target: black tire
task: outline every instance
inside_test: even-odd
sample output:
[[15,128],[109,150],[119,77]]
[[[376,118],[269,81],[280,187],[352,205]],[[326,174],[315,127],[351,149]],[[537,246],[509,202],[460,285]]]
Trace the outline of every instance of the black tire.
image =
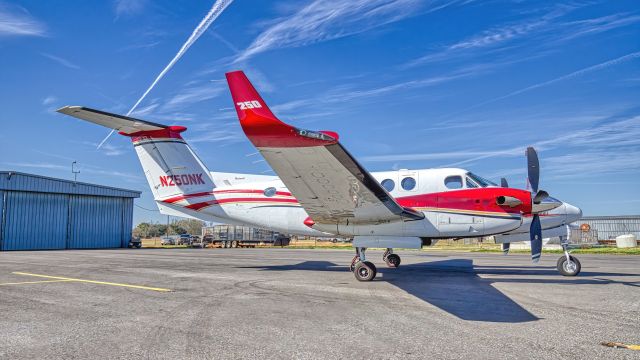
[[372,281],[375,277],[377,273],[377,270],[374,264],[368,261],[363,262],[359,262],[355,265],[354,274],[357,280],[362,281]]
[[138,243],[134,246],[138,249],[140,249],[142,247],[142,243]]
[[566,256],[560,257],[557,262],[557,270],[564,276],[575,276],[579,274],[581,270],[581,265],[579,261],[576,257],[570,255],[569,257],[574,266],[570,266],[567,262]]
[[235,240],[231,242],[231,248],[237,248],[238,246],[238,241],[235,241]]
[[386,263],[388,267],[393,268],[398,268],[401,262],[401,258],[396,254],[389,254],[385,259],[385,263]]

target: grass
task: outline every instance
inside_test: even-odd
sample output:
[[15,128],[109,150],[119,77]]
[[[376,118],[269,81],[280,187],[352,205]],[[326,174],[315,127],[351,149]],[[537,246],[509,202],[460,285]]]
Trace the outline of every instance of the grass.
[[[420,251],[429,252],[440,252],[444,251],[451,252],[474,252],[497,253],[502,253],[501,249],[499,244],[492,244],[482,243],[484,244],[474,245],[455,244],[453,245],[445,244],[424,248]],[[353,251],[352,243],[315,242],[311,240],[301,240],[292,242],[289,246],[283,247],[290,249],[319,249],[342,250]],[[598,247],[590,247],[586,248],[578,248],[570,250],[572,254],[599,254],[622,255],[640,255],[640,247],[632,248]],[[187,248],[187,245],[160,245],[159,239],[143,239],[143,248]],[[531,250],[525,249],[511,249],[509,253],[522,254],[529,254]],[[563,254],[562,250],[543,250],[543,253],[552,254]],[[416,251],[418,249],[408,249]],[[273,246],[264,246],[268,248]],[[273,248],[279,248],[278,245]]]
[[[625,248],[603,247],[592,247],[590,248],[582,248],[572,249],[571,252],[573,254],[599,254],[622,255],[640,255],[640,248]],[[474,249],[467,250],[465,251],[476,252],[498,253],[503,252],[499,249],[481,249],[478,248]],[[529,254],[531,250],[525,249],[519,249],[517,250],[511,250],[510,253],[516,253]],[[543,248],[543,253],[554,254],[561,254],[564,252],[561,250],[544,250]]]

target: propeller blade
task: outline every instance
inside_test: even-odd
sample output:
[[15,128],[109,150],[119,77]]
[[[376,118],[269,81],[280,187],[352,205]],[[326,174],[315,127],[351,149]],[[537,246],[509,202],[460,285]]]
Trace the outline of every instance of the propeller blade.
[[534,214],[530,228],[531,252],[532,262],[537,263],[540,259],[542,248],[542,232],[540,220],[539,215]]
[[507,255],[509,252],[510,247],[510,243],[504,243],[500,244],[502,245],[502,250],[504,255]]
[[537,193],[538,189],[540,173],[539,161],[538,156],[536,150],[532,147],[528,147],[526,152],[528,169],[528,180],[531,187],[533,193]]
[[502,179],[501,177],[501,187],[506,188],[510,187],[508,185],[507,179],[503,177]]

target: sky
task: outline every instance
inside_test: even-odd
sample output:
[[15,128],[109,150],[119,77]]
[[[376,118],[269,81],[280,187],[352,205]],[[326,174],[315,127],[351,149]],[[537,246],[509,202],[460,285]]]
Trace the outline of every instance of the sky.
[[[277,1],[234,0],[138,105],[132,116],[165,124],[187,126],[184,136],[211,171],[274,174],[241,131],[224,78],[224,72],[243,69],[278,117],[298,127],[339,132],[342,144],[371,172],[405,168],[462,167],[497,182],[505,176],[512,187],[526,187],[525,147],[536,146],[541,162],[541,187],[555,197],[582,208],[585,215],[640,214],[640,9],[636,0],[567,1],[477,0],[335,0]],[[0,1],[0,169],[72,179],[71,162],[79,163],[79,181],[140,190],[141,198],[136,200],[134,222],[167,220],[157,210],[130,140],[115,134],[98,150],[97,146],[110,130],[55,113],[55,109],[67,105],[79,105],[125,114],[171,60],[211,8],[215,1]]]

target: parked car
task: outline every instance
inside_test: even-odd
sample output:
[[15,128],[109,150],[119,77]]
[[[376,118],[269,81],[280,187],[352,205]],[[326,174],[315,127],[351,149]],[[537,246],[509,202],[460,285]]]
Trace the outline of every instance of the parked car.
[[176,243],[175,239],[174,239],[170,237],[166,236],[161,238],[161,245],[175,245]]
[[138,248],[138,249],[142,247],[142,242],[140,237],[132,237],[128,245],[129,248]]
[[192,241],[192,236],[189,234],[181,234],[176,241],[176,245],[191,245]]

